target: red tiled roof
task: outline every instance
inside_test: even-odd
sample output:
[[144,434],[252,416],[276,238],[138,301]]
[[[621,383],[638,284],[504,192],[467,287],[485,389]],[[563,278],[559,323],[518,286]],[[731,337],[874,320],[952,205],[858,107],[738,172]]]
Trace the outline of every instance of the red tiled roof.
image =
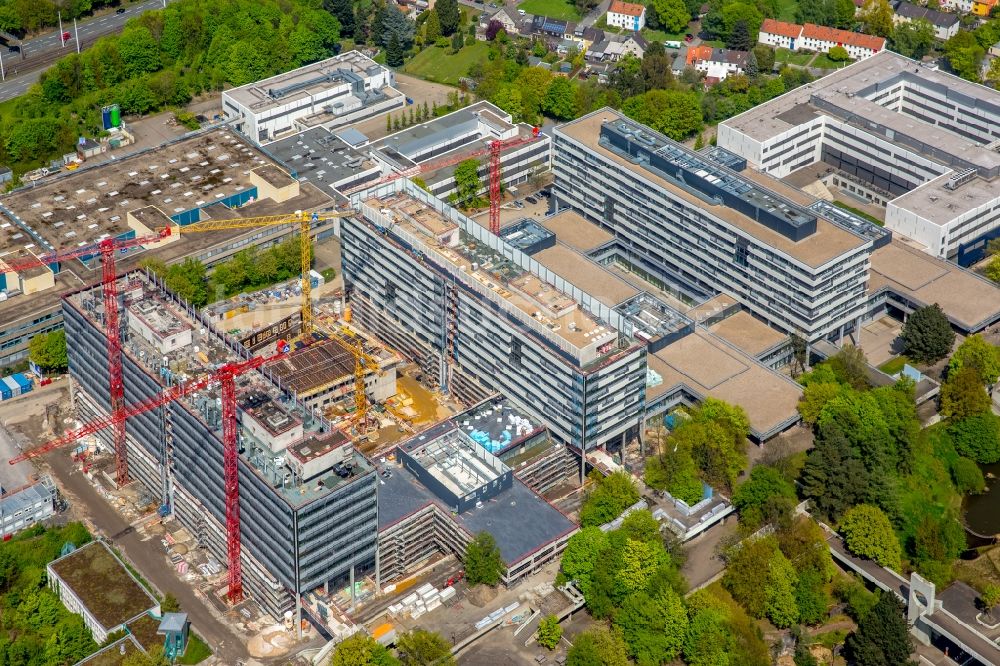
[[768,18],[763,21],[759,32],[779,35],[793,39],[798,39],[802,31],[802,26],[773,19]]
[[692,66],[699,61],[711,59],[712,51],[712,47],[708,45],[702,45],[689,48],[687,53],[686,62],[687,65]]
[[609,8],[609,12],[627,15],[637,17],[641,16],[645,10],[645,6],[644,5],[625,2],[618,0],[613,0]]
[[803,28],[802,36],[822,41],[831,42],[840,45],[849,45],[872,50],[876,52],[883,50],[885,46],[885,38],[875,36],[806,23]]

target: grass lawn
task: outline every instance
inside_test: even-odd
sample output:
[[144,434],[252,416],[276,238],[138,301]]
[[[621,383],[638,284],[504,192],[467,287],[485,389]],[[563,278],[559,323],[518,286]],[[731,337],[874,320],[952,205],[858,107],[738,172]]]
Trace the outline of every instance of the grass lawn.
[[177,664],[190,665],[198,664],[212,655],[212,651],[202,639],[193,632],[189,632],[188,644],[184,655],[177,660]]
[[838,200],[833,200],[832,203],[837,207],[855,214],[879,226],[884,226],[884,222],[876,217],[862,210],[858,209]]
[[782,47],[775,50],[775,61],[778,63],[801,66],[805,66],[813,56],[812,54],[805,54],[792,51]]
[[726,48],[724,40],[703,40],[700,44],[710,46],[714,48]]
[[426,48],[403,66],[402,72],[431,81],[444,84],[456,85],[461,77],[466,76],[471,65],[486,59],[488,55],[488,43],[478,40],[475,44],[463,47],[458,53],[452,54],[449,48],[436,47],[434,46]]
[[526,0],[517,6],[518,10],[523,10],[529,14],[545,16],[550,18],[571,21],[579,20],[581,17],[574,4],[565,0]]
[[832,60],[825,54],[821,53],[816,55],[810,66],[825,69],[838,69],[851,64],[851,61],[836,61]]
[[668,41],[681,41],[683,44],[686,32],[672,33],[668,33],[661,30],[647,28],[643,28],[641,33],[648,41],[652,42],[657,41],[661,42]]
[[892,376],[902,371],[904,366],[910,361],[905,356],[901,355],[886,362],[879,366],[879,370],[891,376]]

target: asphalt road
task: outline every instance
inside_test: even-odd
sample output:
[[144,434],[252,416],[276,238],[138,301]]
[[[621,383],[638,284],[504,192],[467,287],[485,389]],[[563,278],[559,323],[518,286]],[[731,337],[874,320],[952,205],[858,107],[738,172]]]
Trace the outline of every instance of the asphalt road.
[[182,609],[189,614],[193,628],[210,646],[221,664],[231,665],[248,656],[244,644],[231,630],[216,618],[203,599],[195,595],[192,587],[178,578],[174,569],[169,566],[157,538],[142,542],[138,533],[96,491],[79,469],[75,467],[65,450],[46,457],[62,489],[73,497],[68,500],[85,509],[92,523],[118,547],[136,567],[143,576],[163,594],[170,592],[176,597]]
[[[25,93],[30,86],[37,81],[41,72],[61,57],[73,52],[76,48],[77,33],[71,21],[63,23],[63,31],[71,32],[71,40],[63,45],[58,27],[47,33],[21,43],[21,53],[10,52],[5,48],[0,49],[0,53],[6,78],[0,85],[0,103]],[[123,5],[125,12],[120,15],[114,12],[93,17],[78,22],[78,32],[81,50],[88,48],[100,37],[119,32],[128,20],[148,10],[162,7],[171,0],[145,0],[139,3]]]

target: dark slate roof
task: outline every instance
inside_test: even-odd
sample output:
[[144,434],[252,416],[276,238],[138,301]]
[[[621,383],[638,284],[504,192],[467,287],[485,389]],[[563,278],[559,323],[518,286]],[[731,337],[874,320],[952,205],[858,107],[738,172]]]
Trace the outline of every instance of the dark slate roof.
[[939,11],[920,6],[907,2],[900,1],[896,7],[895,10],[898,15],[911,20],[922,19],[929,21],[932,25],[942,28],[948,28],[959,22],[959,18],[956,14]]

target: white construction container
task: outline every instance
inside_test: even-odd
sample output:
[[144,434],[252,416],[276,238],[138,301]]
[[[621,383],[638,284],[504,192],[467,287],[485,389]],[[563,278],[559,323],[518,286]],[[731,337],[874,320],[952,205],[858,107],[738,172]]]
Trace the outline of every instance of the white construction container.
[[440,593],[440,598],[443,602],[454,597],[457,593],[454,587],[447,587],[442,589]]

